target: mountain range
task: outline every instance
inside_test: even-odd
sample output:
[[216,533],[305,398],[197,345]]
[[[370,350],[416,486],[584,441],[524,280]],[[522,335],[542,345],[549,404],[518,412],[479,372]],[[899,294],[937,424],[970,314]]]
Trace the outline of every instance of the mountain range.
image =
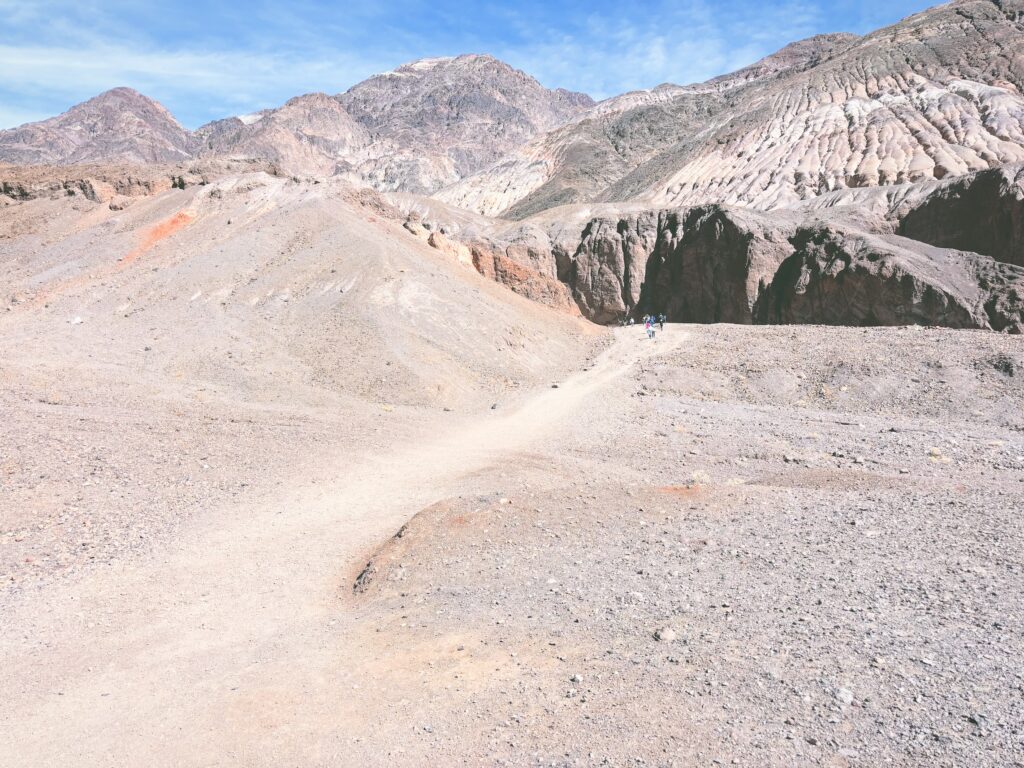
[[[432,225],[436,244],[445,236],[494,275],[496,260],[509,260],[562,287],[540,293],[566,299],[590,319],[609,322],[641,309],[667,311],[677,319],[700,321],[886,323],[909,321],[1018,329],[1024,259],[1024,204],[1020,170],[1024,154],[1024,0],[956,0],[867,35],[827,34],[799,41],[744,69],[698,84],[660,86],[596,102],[584,94],[548,89],[528,75],[486,55],[423,59],[371,78],[338,95],[305,94],[271,110],[218,120],[189,132],[160,104],[129,88],[115,88],[48,120],[0,132],[0,161],[15,165],[250,163],[280,175],[309,180],[337,178],[392,196],[390,202]],[[871,277],[860,293],[918,308],[893,312],[857,297],[846,311],[782,310],[813,276]],[[802,277],[780,294],[779,268],[803,253]],[[751,250],[766,242],[774,256],[753,270]],[[940,307],[918,312],[925,289],[943,296]],[[702,243],[701,267],[684,268],[692,243]],[[872,284],[902,280],[901,298]],[[733,243],[720,240],[730,227],[737,229]],[[935,283],[955,273],[954,288]],[[843,270],[835,266],[838,252],[847,254]],[[889,264],[877,275],[865,265]]]
[[543,88],[535,79],[489,56],[466,55],[453,58],[423,59],[373,77],[336,96],[314,93],[295,97],[279,108],[215,121],[189,132],[160,104],[130,88],[119,87],[103,93],[51,119],[0,132],[0,162],[23,164],[70,164],[86,162],[157,163],[211,157],[268,161],[285,173],[312,176],[353,174],[380,189],[429,193],[484,168],[532,138],[582,114],[595,103],[587,95]]

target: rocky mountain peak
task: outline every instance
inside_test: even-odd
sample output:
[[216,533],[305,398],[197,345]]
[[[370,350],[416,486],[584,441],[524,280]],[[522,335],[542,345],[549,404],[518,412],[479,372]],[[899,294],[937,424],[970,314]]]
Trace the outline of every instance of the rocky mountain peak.
[[71,108],[57,117],[0,132],[0,160],[16,163],[71,163],[101,161],[130,162],[172,162],[188,158],[191,154],[191,135],[161,104],[131,88],[117,86]]
[[367,127],[392,126],[396,120],[404,126],[421,125],[432,120],[448,123],[452,119],[472,114],[487,117],[497,104],[509,105],[520,116],[536,123],[537,129],[546,130],[561,124],[578,112],[595,104],[589,96],[561,89],[549,90],[528,74],[486,54],[465,54],[454,57],[426,58],[407,63],[394,70],[374,76],[354,86],[338,97],[352,115]]
[[104,105],[119,105],[123,108],[144,109],[153,109],[171,115],[164,107],[154,100],[134,89],[126,86],[118,86],[105,91],[72,108],[68,112],[81,112]]
[[591,107],[594,101],[584,94],[547,89],[534,78],[489,55],[467,54],[454,57],[422,59],[370,78],[336,97],[353,119],[369,131],[376,145],[387,150],[363,168],[364,174],[380,189],[431,192],[480,170],[537,135],[562,125]]

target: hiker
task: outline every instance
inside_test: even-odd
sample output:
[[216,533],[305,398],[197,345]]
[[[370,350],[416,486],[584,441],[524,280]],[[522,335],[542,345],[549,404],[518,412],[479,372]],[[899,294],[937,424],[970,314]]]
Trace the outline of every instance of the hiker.
[[666,318],[665,313],[664,315],[663,313],[659,315],[659,328],[660,330],[664,330],[664,325]]

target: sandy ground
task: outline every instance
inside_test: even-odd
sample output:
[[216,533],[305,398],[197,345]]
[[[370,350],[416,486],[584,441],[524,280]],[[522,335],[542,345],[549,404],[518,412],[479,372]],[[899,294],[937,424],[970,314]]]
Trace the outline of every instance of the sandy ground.
[[[1020,764],[1024,746],[1024,521],[1024,347],[1013,336],[918,329],[669,327],[652,343],[636,327],[605,333],[532,305],[448,261],[376,214],[320,188],[254,178],[142,200],[124,213],[42,199],[17,210],[18,234],[0,240],[7,311],[0,316],[3,433],[0,437],[0,687],[0,765],[498,765],[1003,766]],[[191,220],[122,265],[156,227],[184,211]]]

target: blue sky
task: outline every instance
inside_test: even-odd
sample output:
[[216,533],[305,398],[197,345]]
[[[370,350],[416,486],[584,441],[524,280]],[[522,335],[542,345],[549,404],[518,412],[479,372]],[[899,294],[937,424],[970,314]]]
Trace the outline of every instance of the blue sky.
[[584,91],[598,98],[666,82],[693,83],[744,66],[796,39],[827,31],[867,32],[934,4],[912,0],[737,0],[730,2],[695,0],[636,2],[629,0],[521,0],[509,3],[456,0],[394,0],[387,2],[304,0],[247,2],[128,0],[0,0],[0,128],[51,116],[106,89],[121,85],[131,86],[164,103],[189,129],[219,117],[275,106],[293,96],[312,91],[339,92],[370,75],[418,58],[466,53],[490,53],[537,77],[544,85]]

